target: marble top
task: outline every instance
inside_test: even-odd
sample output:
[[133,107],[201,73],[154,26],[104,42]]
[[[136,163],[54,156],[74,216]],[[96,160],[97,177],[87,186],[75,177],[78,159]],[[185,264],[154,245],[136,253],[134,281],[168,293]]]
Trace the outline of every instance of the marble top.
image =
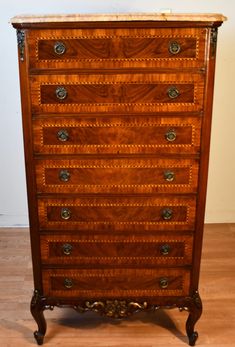
[[16,16],[11,19],[11,24],[22,23],[29,23],[64,22],[76,22],[99,21],[187,21],[220,22],[224,22],[227,18],[221,14],[207,13],[193,13],[189,14],[179,13],[115,13],[112,14],[64,14],[55,15],[57,14],[43,15],[24,15]]

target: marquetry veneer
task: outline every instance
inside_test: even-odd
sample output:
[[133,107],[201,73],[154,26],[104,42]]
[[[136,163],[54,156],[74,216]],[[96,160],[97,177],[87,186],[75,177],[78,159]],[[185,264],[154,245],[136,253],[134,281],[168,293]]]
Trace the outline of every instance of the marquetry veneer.
[[91,310],[113,318],[126,317],[140,310],[148,311],[162,307],[175,307],[189,311],[186,329],[190,345],[194,345],[198,335],[193,329],[203,310],[198,288],[208,165],[217,28],[226,19],[220,15],[175,15],[128,14],[122,15],[86,15],[14,17],[13,26],[17,28],[28,197],[33,266],[35,290],[31,303],[31,312],[39,327],[34,334],[38,344],[42,344],[47,329],[43,311],[54,306],[70,306],[81,313]]

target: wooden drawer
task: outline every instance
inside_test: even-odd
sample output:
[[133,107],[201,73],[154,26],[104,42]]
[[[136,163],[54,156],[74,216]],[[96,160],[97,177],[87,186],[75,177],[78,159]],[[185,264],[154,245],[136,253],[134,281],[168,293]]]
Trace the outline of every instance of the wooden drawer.
[[65,160],[61,157],[58,159],[41,159],[36,161],[36,173],[37,189],[38,193],[135,193],[154,193],[158,192],[171,193],[189,193],[196,192],[198,176],[198,161],[191,159],[151,159],[131,158],[125,159],[121,158],[117,159],[77,159]]
[[31,81],[31,91],[32,113],[58,113],[101,112],[123,112],[127,113],[140,112],[199,112],[203,110],[204,74],[193,74],[181,73],[175,74],[151,73],[118,73],[100,73],[73,75],[32,75],[30,79]]
[[59,118],[55,116],[34,119],[33,123],[34,153],[53,154],[101,154],[110,153],[114,154],[131,153],[193,153],[198,153],[200,149],[201,117],[153,117],[147,115],[126,117],[125,116],[113,117],[92,116],[88,117],[81,115]]
[[[178,268],[172,269],[163,268],[157,269],[146,269],[95,269],[86,270],[80,269],[50,269],[42,271],[43,285],[43,292],[45,296],[62,297],[96,298],[138,297],[167,296],[181,296],[189,294],[189,289],[190,271],[185,269]],[[162,288],[163,283],[166,288]]]
[[59,199],[39,198],[38,201],[40,228],[45,229],[58,229],[71,230],[75,228],[77,231],[82,230],[106,230],[108,233],[111,230],[130,230],[135,231],[154,230],[158,233],[158,230],[193,230],[195,221],[196,197],[187,196],[175,197],[176,196],[160,197],[134,197],[111,196],[109,197],[84,197],[71,199],[67,198]]
[[192,258],[192,245],[193,239],[191,235],[173,235],[153,237],[154,236],[135,236],[129,237],[108,235],[80,236],[72,234],[61,235],[59,234],[44,234],[40,236],[41,244],[41,255],[43,264],[61,264],[102,265],[124,266],[133,265],[154,265],[158,264],[171,265],[190,265]]
[[205,37],[206,29],[200,28],[187,28],[183,29],[177,28],[143,28],[133,29],[129,28],[103,29],[73,29],[72,31],[67,29],[41,30],[34,30],[29,32],[28,37],[28,41],[30,54],[30,68],[36,69],[85,68],[123,68],[164,67],[169,66],[173,68],[194,67],[203,67],[205,59]]

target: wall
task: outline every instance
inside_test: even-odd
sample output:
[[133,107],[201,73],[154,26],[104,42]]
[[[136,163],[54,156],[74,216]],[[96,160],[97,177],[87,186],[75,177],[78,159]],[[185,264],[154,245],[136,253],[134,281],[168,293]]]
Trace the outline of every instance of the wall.
[[84,1],[66,0],[59,0],[55,1],[41,0],[37,2],[26,0],[9,0],[1,7],[0,18],[1,57],[0,72],[1,79],[0,88],[1,120],[0,139],[0,157],[1,161],[0,174],[0,226],[28,225],[23,153],[20,104],[16,41],[15,32],[8,22],[11,17],[18,14],[75,13],[94,12],[98,13],[107,12],[157,12],[163,8],[171,8],[173,12],[212,12],[227,15],[229,20],[220,28],[218,40],[218,48],[215,90],[211,151],[208,192],[207,197],[206,222],[235,222],[235,181],[234,177],[235,167],[235,147],[234,142],[235,120],[235,100],[233,79],[235,75],[235,49],[233,33],[235,32],[235,3],[230,0],[196,0],[182,0],[177,2],[173,0],[155,1],[157,0],[102,1],[88,0]]

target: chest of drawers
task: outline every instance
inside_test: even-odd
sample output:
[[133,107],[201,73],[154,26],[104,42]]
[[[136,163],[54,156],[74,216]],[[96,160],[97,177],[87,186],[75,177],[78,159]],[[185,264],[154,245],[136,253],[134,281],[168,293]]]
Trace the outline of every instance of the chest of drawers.
[[225,18],[221,15],[127,15],[15,17],[11,22],[17,30],[28,197],[34,280],[35,289],[31,304],[31,312],[38,325],[38,330],[34,334],[38,344],[42,344],[46,329],[44,310],[56,306],[70,306],[82,313],[91,310],[108,317],[119,318],[127,317],[140,310],[150,311],[162,307],[176,307],[189,311],[186,329],[190,345],[194,345],[197,337],[194,327],[202,312],[202,306],[198,288],[208,165],[217,28]]

